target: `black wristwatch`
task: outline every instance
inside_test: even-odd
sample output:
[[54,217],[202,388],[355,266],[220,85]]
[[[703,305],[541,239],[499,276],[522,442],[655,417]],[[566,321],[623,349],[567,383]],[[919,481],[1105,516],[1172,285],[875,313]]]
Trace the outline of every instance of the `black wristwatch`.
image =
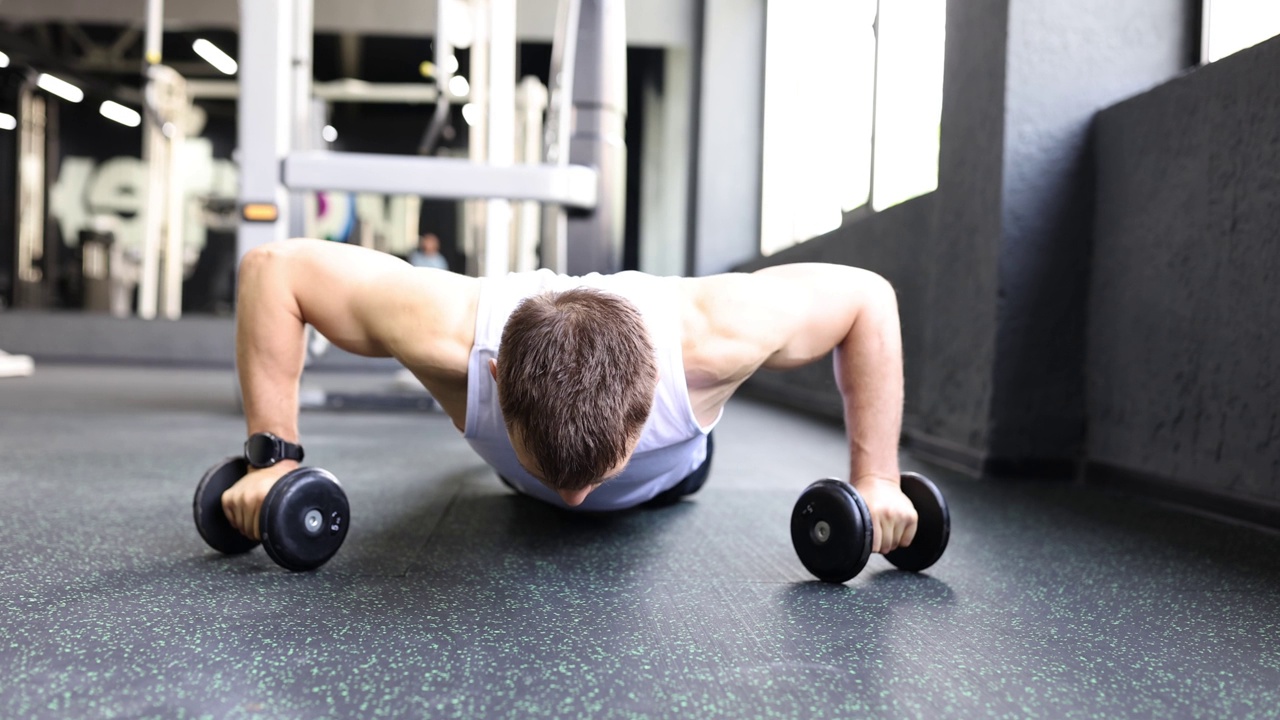
[[301,462],[304,456],[304,452],[301,445],[284,440],[273,434],[265,432],[259,432],[250,436],[244,445],[244,458],[251,467],[260,469],[273,466],[282,460],[289,459]]

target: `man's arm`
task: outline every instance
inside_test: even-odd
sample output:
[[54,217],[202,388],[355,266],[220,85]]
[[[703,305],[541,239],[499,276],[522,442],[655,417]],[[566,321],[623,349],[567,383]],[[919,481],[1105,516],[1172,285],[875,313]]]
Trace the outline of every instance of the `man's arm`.
[[[304,328],[308,323],[341,349],[364,356],[394,356],[426,373],[447,369],[470,349],[465,334],[469,278],[436,271],[416,269],[393,256],[353,246],[317,240],[291,240],[263,245],[247,253],[239,267],[237,312],[237,363],[248,433],[267,432],[298,443],[298,386],[305,359]],[[298,464],[287,461],[249,474],[222,496],[224,509],[233,526],[251,538],[258,538],[258,508],[273,483]]]
[[887,552],[914,539],[916,520],[914,508],[899,489],[898,444],[902,419],[903,393],[902,349],[896,296],[889,283],[875,273],[843,265],[798,264],[770,267],[749,275],[725,275],[706,279],[698,295],[708,327],[706,336],[716,338],[697,351],[698,366],[715,369],[711,373],[727,391],[725,397],[759,367],[787,369],[809,364],[834,350],[835,377],[842,396],[850,450],[850,480],[871,507],[875,526],[873,552]]

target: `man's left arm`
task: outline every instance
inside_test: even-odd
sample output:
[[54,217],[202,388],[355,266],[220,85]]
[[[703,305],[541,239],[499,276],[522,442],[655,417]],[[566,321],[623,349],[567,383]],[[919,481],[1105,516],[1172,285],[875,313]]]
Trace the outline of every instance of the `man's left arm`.
[[796,264],[770,267],[747,276],[725,276],[727,292],[714,301],[721,317],[731,317],[738,335],[758,341],[765,368],[789,369],[813,362],[834,350],[834,372],[842,398],[850,451],[850,480],[872,510],[874,527],[873,552],[887,552],[912,542],[917,520],[915,509],[900,489],[898,455],[903,406],[903,360],[896,294],[890,284],[878,274],[849,266],[820,264]]

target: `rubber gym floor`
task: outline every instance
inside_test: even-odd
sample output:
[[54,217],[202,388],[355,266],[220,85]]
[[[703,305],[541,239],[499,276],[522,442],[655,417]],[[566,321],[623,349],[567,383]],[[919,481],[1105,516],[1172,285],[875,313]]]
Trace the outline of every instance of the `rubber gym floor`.
[[261,549],[240,557],[221,557],[204,547],[193,526],[190,503],[197,479],[215,460],[236,452],[244,434],[228,371],[39,365],[33,378],[0,381],[0,568],[0,717],[406,717],[517,718],[1276,717],[1280,712],[1280,536],[1089,487],[1026,478],[1025,482],[977,481],[903,457],[903,465],[936,479],[954,512],[949,552],[925,575],[903,574],[878,557],[844,587],[810,581],[791,548],[787,523],[796,495],[814,478],[844,472],[846,450],[840,428],[745,399],[733,401],[718,429],[715,467],[704,491],[674,507],[606,516],[571,515],[513,495],[471,452],[442,414],[304,412],[302,429],[310,460],[341,477],[352,504],[352,528],[338,556],[315,573],[293,574],[274,566]]

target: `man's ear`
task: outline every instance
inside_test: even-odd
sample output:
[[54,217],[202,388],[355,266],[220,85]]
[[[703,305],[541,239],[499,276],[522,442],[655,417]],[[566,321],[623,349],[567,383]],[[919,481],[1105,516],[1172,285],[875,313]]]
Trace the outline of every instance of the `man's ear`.
[[497,362],[495,358],[490,358],[488,366],[491,375],[496,383],[497,377]]

